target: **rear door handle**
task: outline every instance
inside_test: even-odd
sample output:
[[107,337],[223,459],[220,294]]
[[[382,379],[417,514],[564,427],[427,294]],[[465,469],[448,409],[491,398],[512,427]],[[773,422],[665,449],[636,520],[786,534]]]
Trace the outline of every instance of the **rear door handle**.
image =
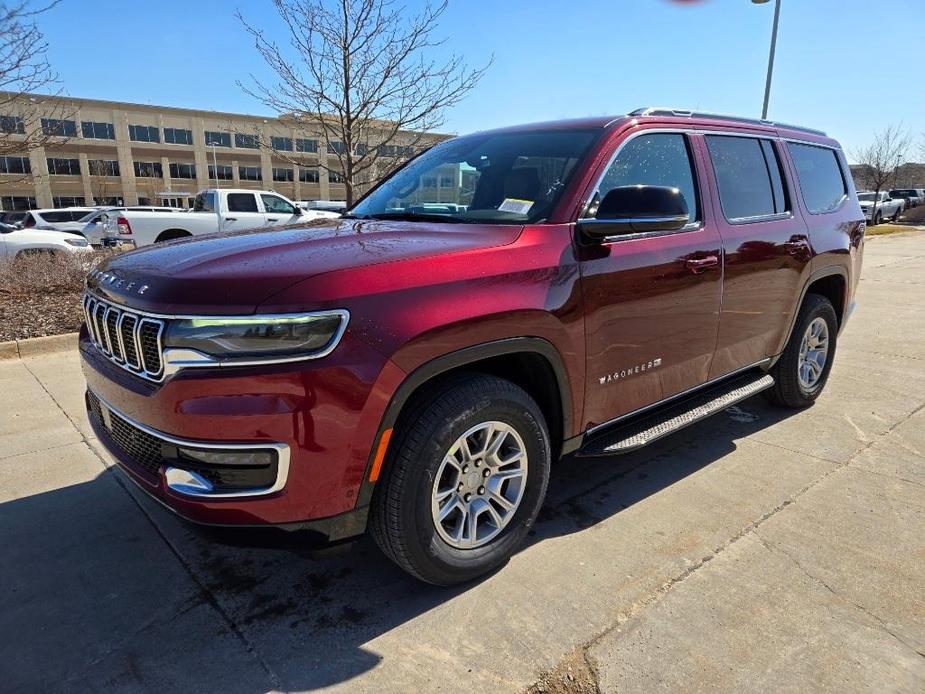
[[274,221],[272,222],[278,221],[279,218],[275,217],[269,217],[268,216],[267,221]]
[[708,268],[718,265],[719,261],[718,256],[712,255],[701,258],[693,258],[685,260],[685,264],[693,273],[698,274],[703,272]]
[[809,246],[807,240],[801,237],[794,237],[784,243],[784,245],[790,255],[799,257],[807,255],[809,252]]
[[227,217],[226,216],[225,221],[229,222],[233,222],[237,221],[237,218]]

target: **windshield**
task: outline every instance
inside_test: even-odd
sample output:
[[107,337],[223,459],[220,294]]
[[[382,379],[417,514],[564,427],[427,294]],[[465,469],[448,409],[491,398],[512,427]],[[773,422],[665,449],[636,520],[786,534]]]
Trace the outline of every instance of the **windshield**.
[[351,210],[352,216],[385,219],[394,218],[432,220],[436,218],[450,222],[532,223],[546,218],[557,202],[569,178],[599,132],[595,130],[553,130],[474,135],[454,139],[435,146],[394,174]]
[[875,198],[875,193],[858,193],[858,201],[866,201],[873,202]]
[[905,197],[908,196],[914,196],[915,192],[912,190],[892,190],[890,192],[891,196]]

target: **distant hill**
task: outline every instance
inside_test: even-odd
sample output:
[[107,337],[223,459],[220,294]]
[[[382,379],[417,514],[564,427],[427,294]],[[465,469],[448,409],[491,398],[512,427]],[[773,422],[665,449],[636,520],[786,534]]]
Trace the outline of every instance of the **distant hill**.
[[[898,168],[896,180],[890,184],[890,188],[925,188],[925,163],[907,163]],[[867,167],[863,165],[851,165],[850,168],[857,190],[865,190],[871,188],[867,175]]]

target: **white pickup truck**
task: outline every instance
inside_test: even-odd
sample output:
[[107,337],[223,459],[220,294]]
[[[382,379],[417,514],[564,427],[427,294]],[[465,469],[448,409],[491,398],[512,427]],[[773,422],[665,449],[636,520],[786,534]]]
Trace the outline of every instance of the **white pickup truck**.
[[282,226],[302,221],[303,211],[292,202],[277,193],[239,189],[206,189],[197,194],[193,211],[171,213],[124,211],[110,216],[106,226],[106,236],[109,243],[132,243],[136,248],[164,241],[224,231],[244,230],[278,225]]
[[[880,223],[887,217],[896,222],[905,208],[905,201],[901,199],[893,199],[888,192],[882,191],[878,193],[867,191],[860,191],[857,196],[866,220],[872,226]],[[875,205],[875,196],[877,200]]]

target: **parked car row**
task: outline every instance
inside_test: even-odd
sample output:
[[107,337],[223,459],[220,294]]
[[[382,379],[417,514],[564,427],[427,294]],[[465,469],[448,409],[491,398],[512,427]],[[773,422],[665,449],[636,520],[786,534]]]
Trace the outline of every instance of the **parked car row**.
[[919,188],[907,188],[905,189],[894,189],[889,192],[892,199],[902,199],[905,203],[906,210],[925,204],[925,189]]
[[[110,214],[105,225],[105,245],[129,243],[137,248],[160,242],[220,232],[247,230],[265,227],[282,226],[323,218],[340,218],[343,204],[331,201],[314,201],[316,207],[304,208],[275,192],[240,189],[206,189],[197,194],[192,212],[176,211],[168,213],[157,213],[129,208],[117,214]],[[323,204],[331,205],[327,210]]]
[[905,202],[901,199],[894,199],[889,192],[883,191],[877,193],[869,191],[860,191],[858,195],[858,200],[867,222],[871,226],[879,224],[886,218],[897,221],[900,215],[905,209]]

